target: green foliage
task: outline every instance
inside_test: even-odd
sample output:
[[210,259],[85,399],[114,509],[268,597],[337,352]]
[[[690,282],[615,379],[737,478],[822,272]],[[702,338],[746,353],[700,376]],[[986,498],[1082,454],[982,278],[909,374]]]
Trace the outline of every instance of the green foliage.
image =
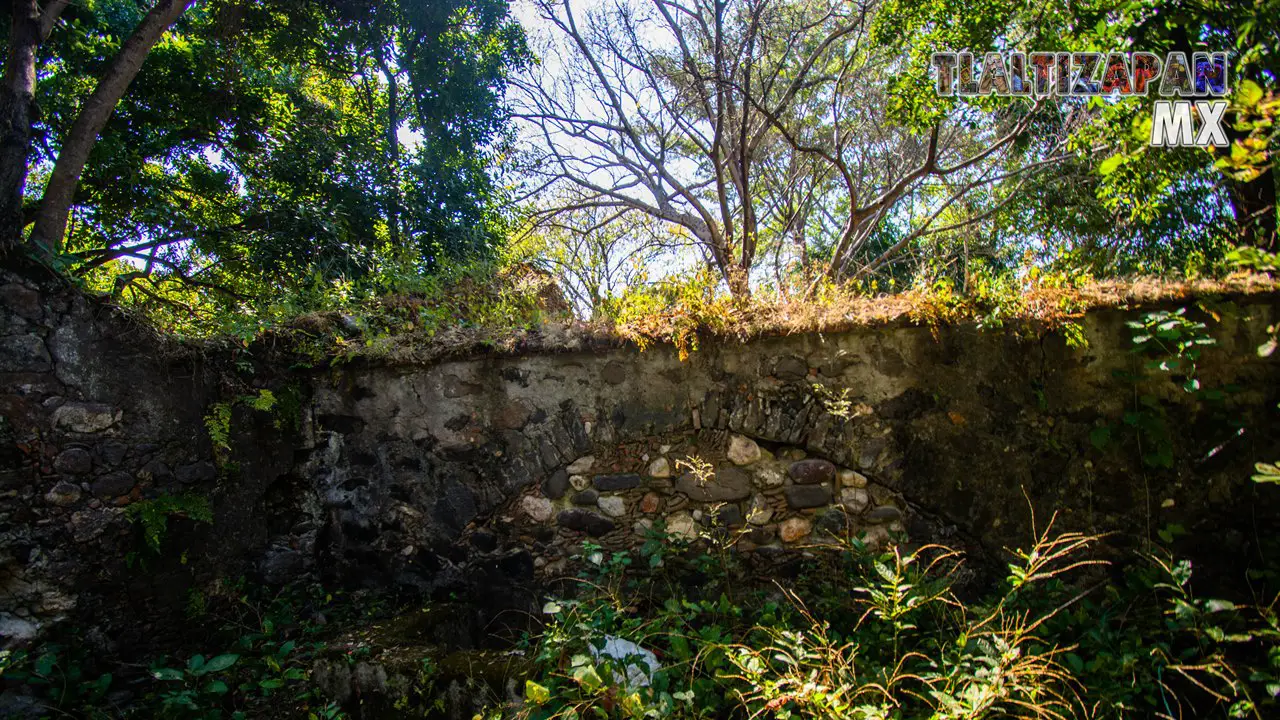
[[1132,353],[1145,358],[1137,372],[1114,371],[1116,379],[1133,387],[1133,404],[1124,414],[1120,427],[1102,425],[1091,432],[1090,439],[1096,450],[1105,451],[1117,435],[1116,430],[1127,428],[1135,438],[1143,464],[1155,468],[1170,469],[1174,463],[1174,449],[1166,403],[1143,384],[1155,370],[1174,379],[1183,391],[1203,400],[1218,401],[1226,396],[1222,389],[1202,387],[1198,372],[1198,363],[1204,348],[1214,346],[1217,341],[1209,334],[1207,323],[1188,318],[1186,307],[1171,311],[1157,311],[1144,314],[1137,320],[1125,323],[1132,332]]
[[735,302],[728,295],[720,292],[720,277],[707,267],[687,276],[673,276],[651,285],[641,285],[630,288],[620,297],[603,303],[603,313],[612,319],[620,334],[636,342],[643,350],[656,336],[674,344],[682,361],[698,348],[698,331],[703,330],[717,331],[731,326],[735,315]]
[[1127,322],[1126,326],[1136,330],[1132,340],[1134,345],[1133,352],[1148,355],[1151,359],[1144,365],[1147,370],[1158,370],[1182,378],[1182,388],[1189,393],[1201,391],[1201,385],[1197,373],[1197,364],[1202,352],[1202,348],[1215,345],[1217,341],[1208,334],[1206,323],[1186,318],[1186,307],[1171,311],[1158,311],[1143,315],[1140,320]]
[[283,398],[284,402],[277,409],[278,399],[270,389],[259,389],[256,394],[239,396],[232,402],[223,402],[212,405],[204,420],[207,432],[213,445],[215,457],[220,466],[227,467],[227,457],[231,450],[230,441],[231,423],[234,406],[238,404],[258,412],[274,413],[274,426],[281,429],[285,423],[296,424],[300,418],[300,402],[297,389],[290,387],[285,390]]
[[165,537],[170,517],[182,517],[196,522],[209,523],[213,521],[212,510],[208,498],[194,493],[171,494],[133,503],[126,507],[125,511],[127,518],[141,526],[146,547],[153,553],[159,554]]
[[1256,474],[1252,476],[1253,481],[1260,483],[1275,484],[1280,484],[1280,463],[1270,463],[1260,462],[1255,464]]
[[153,678],[163,682],[165,689],[159,692],[159,716],[169,718],[191,718],[212,719],[221,718],[222,714],[218,707],[230,688],[221,676],[239,660],[239,656],[234,654],[223,654],[207,659],[202,655],[192,655],[183,668],[153,667],[150,672]]
[[[197,653],[175,657],[157,657],[140,665],[131,662],[118,666],[118,673],[101,672],[108,659],[86,649],[82,641],[74,638],[64,644],[46,644],[32,651],[0,652],[0,681],[35,697],[50,717],[73,716],[105,720],[112,718],[199,718],[204,720],[279,717],[342,720],[348,717],[335,703],[321,698],[319,691],[307,682],[309,669],[326,644],[321,639],[325,629],[320,613],[336,621],[367,622],[371,604],[357,604],[350,598],[328,593],[317,587],[296,587],[270,591],[246,584],[243,579],[234,583],[217,582],[204,595],[209,608],[203,622],[193,624],[187,641],[224,649],[214,654]],[[119,705],[107,693],[128,688],[130,701]]]
[[[835,564],[821,564],[782,588],[752,591],[735,601],[722,588],[723,576],[710,576],[709,582],[666,582],[668,569],[649,576],[602,556],[576,596],[557,599],[543,607],[552,620],[531,646],[540,671],[525,682],[525,705],[514,714],[519,718],[762,717],[793,718],[949,718],[1154,717],[1166,714],[1201,717],[1264,717],[1277,707],[1273,684],[1280,665],[1280,634],[1273,609],[1195,597],[1190,590],[1190,564],[1155,555],[1139,560],[1112,582],[1098,582],[1100,562],[1088,554],[1095,537],[1053,531],[1051,522],[1028,550],[1013,552],[1006,582],[992,594],[960,600],[953,589],[960,565],[956,553],[934,546],[872,554],[854,543]],[[655,671],[637,657],[615,658],[601,654],[608,637],[624,638],[656,653],[662,664]]]
[[89,718],[106,718],[105,698],[114,680],[110,672],[94,673],[88,670],[84,650],[56,643],[48,643],[33,651],[19,650],[0,650],[0,679],[8,683],[20,683],[48,698],[49,704],[56,708],[77,711]]
[[[65,254],[56,262],[95,288],[175,323],[208,322],[273,302],[280,294],[306,287],[314,278],[363,284],[388,263],[410,264],[420,273],[432,273],[453,261],[492,257],[504,234],[503,187],[490,171],[507,152],[503,95],[509,74],[529,59],[522,32],[504,0],[400,0],[384,3],[277,0],[248,4],[217,0],[194,5],[155,48],[105,128],[81,180]],[[39,57],[38,105],[30,188],[39,188],[89,89],[145,11],[139,6],[110,2],[72,5]]]
[[205,416],[204,420],[207,431],[215,449],[216,453],[230,452],[230,425],[232,406],[228,403],[216,403],[211,408],[210,412]]
[[252,409],[261,412],[269,412],[276,406],[276,399],[274,394],[269,389],[260,389],[257,395],[242,398],[242,402]]
[[1232,249],[1225,258],[1237,268],[1255,270],[1260,272],[1273,273],[1280,269],[1280,254],[1268,252],[1259,248],[1248,246],[1244,246]]
[[998,330],[1014,319],[1026,319],[1032,316],[1050,329],[1061,330],[1074,348],[1086,342],[1079,326],[1070,319],[1084,308],[1074,292],[1089,281],[1088,275],[1062,271],[1046,271],[1033,265],[1018,269],[1000,267],[988,262],[979,261],[972,264],[964,276],[958,278],[942,271],[931,280],[921,276],[911,294],[915,302],[912,311],[913,318],[932,327],[975,319],[979,327],[988,330]]

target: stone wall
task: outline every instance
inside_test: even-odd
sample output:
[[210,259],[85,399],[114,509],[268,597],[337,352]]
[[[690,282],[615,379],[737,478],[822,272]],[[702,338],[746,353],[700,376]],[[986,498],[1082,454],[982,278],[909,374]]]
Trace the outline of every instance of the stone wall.
[[[1230,389],[1222,401],[1205,402],[1158,373],[1136,381],[1116,375],[1142,372],[1125,324],[1137,311],[1099,310],[1081,320],[1089,347],[1075,350],[1056,334],[894,324],[839,333],[710,342],[683,363],[672,349],[573,345],[520,356],[490,354],[413,366],[361,361],[330,369],[288,369],[265,348],[183,348],[164,344],[138,322],[51,279],[36,281],[29,272],[1,277],[0,374],[5,460],[0,501],[0,620],[8,637],[21,639],[68,617],[113,637],[123,629],[150,640],[195,590],[230,572],[248,571],[270,585],[305,577],[440,596],[471,593],[501,609],[535,607],[539,584],[566,574],[586,539],[616,551],[638,546],[655,525],[687,540],[728,533],[749,570],[768,576],[796,552],[851,537],[877,547],[894,540],[941,541],[969,549],[979,561],[1026,542],[1057,511],[1063,527],[1113,533],[1112,548],[1134,543],[1173,523],[1186,529],[1184,551],[1214,555],[1209,568],[1232,574],[1259,548],[1259,529],[1279,519],[1275,489],[1249,482],[1252,462],[1279,457],[1276,360],[1256,353],[1276,321],[1276,297],[1254,296],[1223,306],[1200,372],[1204,387]],[[125,508],[175,492],[207,496],[215,512],[212,525],[173,518],[171,550],[141,567],[126,561],[141,539]],[[1122,418],[1145,395],[1164,413],[1176,450],[1172,469],[1146,468]],[[248,386],[288,390],[302,400],[296,422],[236,402]],[[216,456],[202,418],[219,402],[234,404],[231,452]],[[1110,425],[1112,440],[1102,444],[1099,428]]]
[[[267,487],[289,468],[290,449],[266,428],[260,431],[254,450],[234,479],[218,470],[203,417],[222,396],[219,367],[231,358],[207,358],[203,352],[163,342],[149,326],[35,268],[20,273],[0,272],[0,534],[0,632],[6,644],[28,640],[46,628],[68,619],[95,633],[102,646],[148,642],[187,603],[189,590],[239,567],[266,542]],[[176,517],[169,519],[169,553],[152,558],[126,509],[161,494],[206,497],[215,513],[213,524],[198,524]],[[253,432],[253,418],[246,418],[240,434]]]
[[[1042,526],[1057,511],[1061,527],[1118,533],[1112,544],[1129,544],[1170,524],[1183,525],[1193,537],[1215,536],[1221,549],[1247,555],[1259,515],[1274,511],[1275,500],[1248,480],[1250,463],[1275,452],[1276,362],[1254,352],[1267,339],[1275,308],[1268,299],[1237,309],[1213,328],[1220,343],[1201,363],[1204,387],[1234,387],[1226,401],[1205,404],[1159,373],[1138,383],[1115,376],[1141,370],[1126,323],[1136,312],[1095,311],[1082,321],[1089,347],[1072,350],[1060,336],[980,331],[970,325],[931,330],[903,325],[830,335],[816,334],[705,346],[685,363],[666,347],[450,361],[429,367],[361,367],[315,379],[303,483],[321,491],[317,557],[333,557],[325,569],[342,576],[432,588],[441,579],[439,547],[464,547],[457,557],[527,553],[536,573],[554,578],[588,538],[612,550],[636,545],[658,519],[677,537],[742,526],[737,546],[763,569],[784,550],[855,536],[876,547],[892,536],[956,543],[992,557],[1031,540],[1034,510]],[[1121,420],[1143,394],[1157,399],[1175,435],[1176,467],[1163,471],[1142,466],[1136,439]],[[1099,450],[1094,430],[1110,423],[1115,440]],[[709,464],[704,478],[689,470],[695,459]],[[310,547],[311,538],[293,538],[288,544]]]

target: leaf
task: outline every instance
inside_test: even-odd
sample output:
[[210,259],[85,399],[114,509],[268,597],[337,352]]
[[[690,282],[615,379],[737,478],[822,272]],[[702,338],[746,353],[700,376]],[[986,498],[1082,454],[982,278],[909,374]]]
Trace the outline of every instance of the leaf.
[[1115,172],[1126,159],[1125,155],[1113,155],[1099,164],[1098,169],[1099,174],[1105,177]]
[[1258,84],[1251,80],[1246,79],[1241,82],[1237,90],[1236,104],[1246,107],[1252,107],[1257,105],[1261,100],[1263,96],[1263,90]]
[[57,661],[56,655],[52,653],[45,653],[38,658],[35,664],[34,669],[37,675],[48,677],[52,673]]
[[210,659],[206,664],[204,668],[204,673],[217,672],[227,669],[236,663],[239,658],[238,654],[223,654]]
[[573,669],[572,676],[583,688],[586,692],[593,693],[602,687],[603,681],[593,665],[589,664],[579,665]]
[[525,689],[524,694],[526,701],[536,706],[544,704],[550,700],[550,691],[545,687],[531,680],[526,680]]
[[225,694],[229,689],[227,685],[220,680],[213,680],[205,686],[204,691],[207,693],[218,695]]
[[1258,474],[1253,475],[1252,478],[1255,482],[1264,483],[1275,483],[1280,484],[1280,463],[1264,463],[1260,462],[1255,464],[1255,468]]
[[1095,427],[1089,434],[1091,444],[1099,451],[1104,451],[1111,441],[1111,427],[1105,426]]

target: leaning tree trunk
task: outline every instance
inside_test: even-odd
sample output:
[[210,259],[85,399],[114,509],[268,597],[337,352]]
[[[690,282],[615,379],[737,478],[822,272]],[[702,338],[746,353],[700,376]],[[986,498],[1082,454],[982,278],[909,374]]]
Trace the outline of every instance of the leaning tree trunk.
[[27,157],[30,143],[32,110],[36,80],[35,63],[39,40],[39,10],[36,0],[14,0],[11,4],[11,24],[8,48],[0,90],[0,255],[6,254],[18,246],[22,237],[22,202],[27,173]]
[[81,107],[79,114],[62,144],[52,173],[44,191],[31,236],[32,242],[54,252],[60,251],[76,188],[93,147],[119,101],[141,68],[150,51],[168,29],[197,0],[159,0],[124,43],[100,80],[94,91]]

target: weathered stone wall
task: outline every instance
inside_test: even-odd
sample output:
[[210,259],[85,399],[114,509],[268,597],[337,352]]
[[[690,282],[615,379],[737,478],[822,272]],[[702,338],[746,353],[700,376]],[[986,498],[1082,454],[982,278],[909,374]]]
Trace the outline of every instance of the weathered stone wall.
[[[1276,490],[1249,481],[1253,461],[1280,457],[1275,409],[1280,366],[1255,352],[1276,320],[1276,297],[1251,297],[1222,313],[1200,371],[1205,388],[1230,388],[1225,400],[1205,403],[1158,374],[1137,382],[1116,376],[1140,368],[1125,323],[1136,311],[1103,310],[1083,318],[1087,349],[1070,349],[1059,335],[980,330],[970,325],[930,329],[901,324],[834,334],[817,333],[742,342],[709,342],[683,363],[670,348],[572,347],[522,356],[482,356],[411,366],[361,361],[326,371],[264,366],[268,353],[165,347],[141,325],[56,283],[10,274],[1,279],[0,377],[6,460],[0,504],[0,617],[6,635],[21,638],[64,617],[142,634],[138,616],[161,618],[183,604],[187,590],[244,567],[269,584],[304,577],[441,595],[482,587],[494,606],[532,607],[539,582],[561,575],[585,539],[615,550],[637,546],[656,522],[681,538],[740,527],[736,549],[755,572],[769,574],[794,550],[849,535],[876,546],[900,537],[956,543],[981,555],[1029,540],[1033,506],[1041,528],[1055,510],[1066,527],[1118,533],[1108,541],[1118,548],[1176,522],[1186,528],[1187,552],[1211,552],[1222,572],[1235,572],[1278,519]],[[173,520],[175,552],[139,569],[124,562],[140,541],[123,508],[175,491],[204,494],[216,510],[212,525]],[[231,455],[216,462],[203,419],[214,403],[231,401],[248,386],[289,388],[303,399],[298,426],[236,404]],[[1143,467],[1137,442],[1120,421],[1143,395],[1155,398],[1173,432],[1176,464],[1168,470]],[[1096,428],[1116,424],[1112,443],[1098,448]]]
[[[1225,402],[1205,404],[1159,373],[1140,383],[1115,377],[1142,367],[1123,322],[1137,313],[1101,310],[1083,320],[1088,349],[1070,349],[1061,336],[1022,337],[965,326],[931,330],[905,326],[707,346],[683,363],[670,348],[461,360],[428,367],[364,367],[316,379],[307,436],[314,444],[302,471],[328,510],[318,555],[335,575],[430,586],[441,577],[438,548],[458,541],[484,552],[530,553],[536,572],[554,577],[586,538],[614,549],[637,545],[656,519],[675,535],[691,537],[717,525],[745,530],[736,546],[763,568],[782,551],[849,535],[879,546],[895,533],[996,552],[1031,540],[1033,507],[1041,528],[1056,510],[1064,527],[1122,534],[1111,541],[1123,545],[1177,522],[1196,538],[1215,537],[1215,550],[1248,554],[1255,525],[1276,503],[1248,480],[1250,464],[1275,450],[1276,363],[1257,354],[1275,310],[1265,301],[1226,315],[1213,331],[1221,343],[1201,363],[1204,387],[1236,386]],[[1152,395],[1165,407],[1177,452],[1172,470],[1143,468],[1137,441],[1119,422],[1140,395]],[[1111,446],[1098,450],[1090,434],[1107,423],[1117,425]],[[688,469],[694,457],[711,465],[705,482]]]
[[[216,365],[228,357],[208,362],[200,352],[164,343],[151,328],[104,302],[85,296],[57,279],[30,269],[23,273],[0,272],[0,534],[0,633],[7,643],[26,640],[59,621],[75,618],[103,646],[154,641],[158,630],[186,604],[189,590],[243,564],[246,554],[261,549],[268,530],[267,488],[288,468],[292,456],[267,425],[234,481],[219,476],[203,417],[221,395]],[[188,493],[208,499],[216,516],[211,526],[171,517],[168,524],[176,551],[152,558],[125,509],[151,497]],[[253,431],[253,417],[239,426],[241,436]],[[185,549],[194,561],[180,556]]]

